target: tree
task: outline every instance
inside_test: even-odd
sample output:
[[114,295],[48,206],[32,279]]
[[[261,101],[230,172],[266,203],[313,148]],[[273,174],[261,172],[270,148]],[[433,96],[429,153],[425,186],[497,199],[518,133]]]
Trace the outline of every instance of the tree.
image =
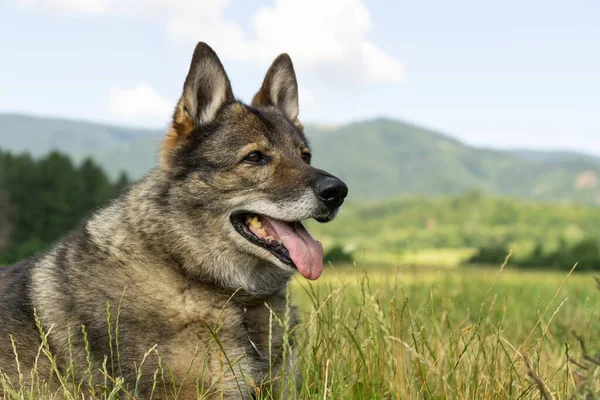
[[118,179],[115,185],[119,191],[123,190],[125,188],[130,184],[130,180],[128,174],[124,171],[123,170],[120,174]]
[[[122,176],[120,182],[114,184],[110,182],[105,173],[91,159],[86,159],[79,168],[67,156],[58,152],[53,152],[36,161],[26,154],[15,156],[5,152],[0,152],[0,226],[0,244],[3,248],[0,254],[0,264],[10,263],[32,255],[47,247],[77,225],[79,221],[106,204],[120,193],[128,177]],[[10,242],[6,239],[10,227]],[[7,202],[10,198],[10,210]]]
[[79,176],[81,187],[83,191],[82,196],[79,197],[79,203],[77,206],[77,212],[79,215],[84,214],[101,206],[106,199],[112,197],[114,193],[114,188],[100,167],[98,167],[90,158],[86,158],[79,169]]

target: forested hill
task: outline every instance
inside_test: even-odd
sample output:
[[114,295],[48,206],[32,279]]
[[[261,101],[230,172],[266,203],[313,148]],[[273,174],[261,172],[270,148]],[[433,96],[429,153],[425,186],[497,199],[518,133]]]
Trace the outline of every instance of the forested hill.
[[0,150],[0,265],[13,262],[34,254],[47,246],[75,227],[79,221],[120,194],[121,190],[127,185],[127,177],[123,175],[118,181],[112,182],[98,165],[90,159],[86,159],[79,165],[75,165],[67,155],[52,152],[36,160],[27,155],[15,156]]
[[[462,193],[467,190],[477,190],[487,193],[541,200],[581,202],[600,205],[600,159],[593,156],[566,152],[542,152],[525,150],[505,151],[493,150],[469,146],[443,134],[399,121],[387,119],[377,119],[336,127],[323,127],[307,124],[306,132],[313,146],[314,164],[344,178],[350,186],[351,200],[374,200],[408,194],[437,195]],[[134,129],[75,121],[0,114],[0,147],[14,152],[29,151],[38,157],[55,148],[67,153],[78,163],[86,156],[90,156],[102,166],[112,178],[116,179],[121,170],[125,170],[133,178],[137,178],[156,164],[156,153],[163,131]]]

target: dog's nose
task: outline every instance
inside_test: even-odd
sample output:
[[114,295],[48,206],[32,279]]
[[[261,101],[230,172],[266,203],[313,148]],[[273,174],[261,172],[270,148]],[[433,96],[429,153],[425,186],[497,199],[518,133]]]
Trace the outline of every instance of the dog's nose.
[[317,195],[326,205],[329,209],[334,209],[343,204],[348,192],[348,188],[344,182],[337,178],[332,176],[326,176],[316,181],[315,190]]

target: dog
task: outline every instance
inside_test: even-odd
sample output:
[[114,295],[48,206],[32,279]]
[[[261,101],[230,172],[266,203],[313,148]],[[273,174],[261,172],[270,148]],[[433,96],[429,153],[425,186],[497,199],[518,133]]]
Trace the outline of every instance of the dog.
[[0,277],[0,371],[12,382],[32,383],[27,371],[35,365],[40,380],[52,380],[61,374],[72,375],[80,382],[107,382],[107,376],[122,378],[123,389],[137,398],[215,398],[248,399],[267,389],[274,397],[293,392],[294,371],[285,368],[294,357],[293,339],[278,321],[287,316],[288,331],[298,324],[296,310],[286,299],[287,284],[296,272],[311,280],[319,278],[323,269],[323,247],[309,235],[300,221],[310,219],[325,223],[335,218],[349,190],[339,178],[311,166],[311,152],[298,117],[298,87],[292,61],[286,53],[275,58],[250,106],[235,99],[226,71],[215,52],[202,41],[196,47],[172,121],[160,147],[158,165],[108,206],[100,210],[46,252],[1,270]]

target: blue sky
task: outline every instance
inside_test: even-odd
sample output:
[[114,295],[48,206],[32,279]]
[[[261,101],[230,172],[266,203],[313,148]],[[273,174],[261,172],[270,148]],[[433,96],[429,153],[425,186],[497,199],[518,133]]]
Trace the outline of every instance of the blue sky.
[[269,63],[280,52],[287,51],[295,62],[301,91],[301,121],[338,124],[380,116],[397,118],[440,130],[471,144],[498,147],[526,147],[546,149],[575,149],[600,155],[600,1],[483,1],[284,0],[253,2],[238,0],[5,0],[0,3],[0,112],[19,112],[152,127],[166,127],[170,111],[178,98],[195,42],[207,41],[221,57],[238,98],[248,101],[260,85]]

